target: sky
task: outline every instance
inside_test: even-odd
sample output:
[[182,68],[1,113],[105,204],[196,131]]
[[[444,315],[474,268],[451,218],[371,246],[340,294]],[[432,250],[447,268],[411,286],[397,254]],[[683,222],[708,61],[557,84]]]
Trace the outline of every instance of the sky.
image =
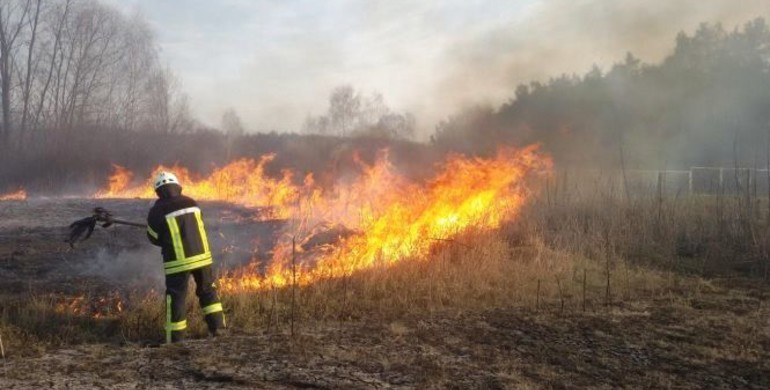
[[692,33],[701,22],[718,23],[731,29],[759,16],[770,19],[770,0],[327,0],[104,0],[129,13],[140,12],[154,29],[164,62],[173,70],[190,99],[193,114],[207,125],[219,126],[223,112],[231,108],[237,112],[248,131],[298,131],[308,116],[323,114],[328,106],[328,95],[335,86],[348,84],[365,93],[380,92],[391,109],[414,113],[421,136],[426,138],[437,122],[472,104],[499,104],[511,98],[517,84],[569,73],[585,74],[594,64],[605,70],[631,52],[647,62],[659,61],[672,50],[677,32]]

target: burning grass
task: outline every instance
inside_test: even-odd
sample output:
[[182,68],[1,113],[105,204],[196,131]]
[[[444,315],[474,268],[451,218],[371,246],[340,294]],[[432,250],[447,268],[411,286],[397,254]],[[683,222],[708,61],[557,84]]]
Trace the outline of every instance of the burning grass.
[[[233,292],[284,287],[291,282],[304,286],[326,279],[344,277],[355,272],[398,263],[406,259],[424,259],[436,245],[470,229],[490,230],[515,217],[532,193],[531,182],[534,177],[549,173],[551,159],[538,153],[537,145],[521,149],[502,148],[496,157],[487,159],[450,155],[444,163],[436,167],[436,176],[424,182],[415,182],[398,173],[390,163],[385,152],[372,166],[359,161],[359,175],[330,189],[315,187],[312,175],[306,176],[301,186],[292,182],[293,173],[286,170],[278,181],[265,175],[265,165],[275,157],[269,154],[258,161],[238,160],[202,178],[194,177],[184,168],[175,167],[186,194],[201,200],[223,200],[245,206],[268,206],[273,212],[257,218],[278,217],[290,219],[291,225],[277,244],[266,273],[256,272],[255,267],[248,267],[224,276],[219,282],[223,290]],[[131,188],[132,173],[118,166],[107,189],[99,193],[98,197],[154,197],[150,183]],[[345,235],[321,251],[305,254],[306,244],[317,237],[317,226],[341,226],[354,233]],[[167,168],[157,167],[156,172]]]
[[26,190],[22,189],[15,190],[17,191],[1,194],[0,195],[0,201],[22,201],[27,199],[27,195]]
[[[321,320],[377,320],[385,322],[394,321],[405,316],[437,313],[475,311],[503,307],[522,307],[531,309],[581,311],[583,306],[583,278],[585,274],[586,310],[599,310],[605,303],[604,289],[606,278],[600,263],[565,252],[550,250],[535,236],[520,237],[521,242],[503,231],[488,232],[470,231],[436,247],[421,261],[405,261],[391,267],[379,266],[338,278],[327,278],[293,290],[291,286],[260,291],[229,294],[227,299],[232,311],[232,322],[241,327],[260,329],[287,325],[293,321],[300,323]],[[616,301],[647,294],[660,294],[667,280],[664,274],[653,271],[628,268],[626,273],[611,274],[612,282],[618,286]]]
[[[425,257],[392,265],[381,264],[338,277],[326,277],[305,285],[275,285],[257,290],[225,291],[223,297],[229,324],[240,332],[301,330],[306,326],[321,322],[372,320],[388,323],[407,316],[430,316],[434,313],[476,312],[495,308],[518,307],[530,310],[578,312],[585,310],[592,312],[604,310],[607,304],[606,288],[607,276],[601,262],[547,247],[540,236],[508,227],[491,231],[471,229],[451,240],[436,244]],[[18,353],[27,345],[67,344],[100,341],[120,342],[162,339],[162,298],[160,293],[136,291],[119,296],[87,295],[67,299],[51,296],[38,296],[4,306],[2,332],[11,340],[9,349]],[[620,261],[611,275],[613,304],[646,296],[660,296],[667,293],[673,277],[666,273],[633,267]],[[195,298],[190,295],[188,320],[192,337],[205,337],[205,329]]]
[[[721,199],[723,213],[715,214],[716,199],[695,198],[662,202],[643,200],[628,203],[613,197],[543,196],[533,198],[511,219],[494,228],[476,223],[444,240],[432,240],[426,253],[391,263],[378,261],[367,267],[336,275],[319,276],[310,283],[295,283],[290,269],[284,284],[264,284],[258,289],[225,289],[223,298],[232,335],[212,342],[196,339],[181,346],[142,349],[145,340],[162,340],[163,310],[161,292],[134,291],[121,295],[121,312],[114,301],[100,306],[103,294],[92,294],[70,302],[46,295],[0,305],[0,328],[11,365],[3,380],[26,385],[32,383],[102,384],[107,387],[128,383],[196,387],[240,383],[250,387],[366,387],[368,383],[421,388],[471,387],[624,387],[767,387],[767,287],[740,287],[735,280],[711,281],[680,273],[704,268],[684,266],[725,255],[750,259],[760,252],[745,235],[764,226],[763,218],[747,217],[735,199]],[[191,338],[205,338],[205,328],[196,300],[190,295],[188,318]],[[690,243],[709,243],[691,254],[681,252],[678,237],[685,232]],[[66,349],[51,350],[50,345],[67,345]],[[62,309],[61,302],[78,303]],[[733,257],[719,260],[730,266]],[[294,252],[305,257],[314,251]],[[721,229],[713,222],[726,221]]]
[[[630,200],[605,188],[593,187],[574,192],[551,188],[538,193],[516,184],[520,173],[497,176],[497,167],[511,167],[511,160],[464,160],[457,166],[450,165],[420,189],[410,182],[398,183],[387,164],[368,166],[371,176],[356,181],[360,186],[344,187],[353,195],[385,193],[379,202],[348,203],[360,216],[349,220],[345,238],[315,245],[309,218],[295,218],[288,228],[296,232],[293,251],[291,235],[284,235],[270,257],[275,268],[261,268],[254,264],[238,271],[222,273],[220,281],[229,324],[239,332],[300,333],[318,324],[345,321],[373,321],[391,325],[405,318],[427,318],[500,309],[576,316],[609,314],[638,302],[690,302],[700,294],[709,294],[717,289],[713,283],[693,275],[721,272],[744,272],[735,267],[750,261],[747,275],[762,276],[767,257],[766,246],[769,213],[763,200],[743,196],[660,198],[640,195]],[[103,293],[71,298],[40,296],[2,306],[1,330],[11,353],[25,352],[25,345],[65,344],[98,341],[122,342],[162,339],[162,300],[159,292],[133,291],[103,301]],[[188,319],[193,337],[204,337],[205,332],[195,298],[191,296]],[[314,200],[318,206],[345,196],[328,194]],[[364,183],[387,179],[388,188],[375,188]],[[454,204],[450,219],[441,204]],[[438,221],[452,221],[454,228],[446,230]],[[471,164],[470,176],[463,175],[465,164]],[[378,246],[389,249],[370,252],[364,249]],[[314,215],[331,210],[320,208]],[[529,167],[525,158],[518,163]]]
[[272,211],[269,213],[263,213],[261,218],[288,218],[297,202],[301,191],[313,192],[312,176],[307,176],[304,185],[298,186],[293,183],[294,173],[285,169],[280,179],[275,179],[267,175],[265,171],[266,165],[273,161],[276,155],[270,154],[257,159],[240,159],[216,170],[207,177],[201,177],[190,172],[187,168],[179,166],[157,166],[147,180],[135,183],[135,173],[119,165],[113,164],[114,171],[108,180],[108,187],[95,193],[96,198],[135,198],[152,199],[156,197],[152,181],[154,176],[161,171],[173,171],[184,186],[185,193],[199,200],[210,200],[223,201],[250,207],[262,207]]
[[[443,164],[436,167],[435,177],[425,181],[413,181],[399,174],[389,162],[385,152],[372,166],[359,162],[359,175],[330,189],[314,187],[312,177],[307,176],[300,187],[292,183],[292,173],[284,172],[283,179],[275,180],[264,175],[264,167],[273,157],[263,157],[260,161],[240,160],[216,171],[206,178],[194,178],[184,168],[176,168],[187,193],[197,198],[223,200],[247,206],[258,204],[271,206],[281,216],[288,215],[290,223],[272,251],[266,270],[261,269],[257,259],[247,267],[226,273],[219,280],[222,292],[231,299],[234,309],[233,320],[248,326],[279,323],[283,317],[279,296],[291,290],[292,322],[299,318],[350,318],[370,310],[352,304],[353,297],[363,297],[370,293],[382,293],[405,304],[412,302],[404,293],[417,294],[421,293],[387,278],[390,273],[426,273],[421,268],[466,256],[446,252],[453,247],[472,248],[476,238],[494,234],[504,222],[515,218],[532,193],[531,179],[548,172],[551,162],[533,147],[521,149],[501,149],[497,156],[489,159],[449,156]],[[53,310],[64,317],[77,316],[118,324],[125,334],[150,336],[131,327],[122,327],[121,323],[154,323],[158,313],[136,309],[136,303],[79,297],[61,298]],[[117,173],[110,181],[109,188],[97,196],[108,197],[146,196],[151,186],[128,187],[133,174],[117,166]],[[473,267],[485,265],[484,258],[498,261],[504,256],[499,242],[485,242],[477,245],[489,246],[499,252],[469,253]],[[348,233],[337,236],[333,243],[309,244],[318,239],[318,226],[342,226]],[[427,293],[439,300],[422,307],[427,310],[440,309],[450,294],[442,288],[430,288]],[[342,288],[342,302],[334,305],[329,297]],[[137,313],[151,315],[152,319],[133,321]],[[492,279],[491,275],[475,280],[482,287]],[[470,270],[455,272],[456,284]],[[395,312],[408,312],[408,307],[396,307]],[[511,270],[498,269],[499,275],[509,274]],[[266,316],[253,315],[251,308],[260,313],[267,312]],[[140,297],[134,301],[142,302],[152,298]],[[325,298],[306,298],[314,294]]]
[[[308,343],[331,365],[339,366],[331,346],[342,340],[378,339],[375,349],[370,344],[344,353],[357,354],[346,365],[369,359],[371,350],[381,351],[378,337],[408,340],[396,345],[392,355],[401,357],[410,345],[416,351],[432,350],[434,340],[448,353],[446,360],[437,362],[423,356],[398,366],[431,373],[425,383],[448,383],[443,373],[447,362],[463,362],[466,372],[478,372],[457,354],[487,363],[490,356],[498,356],[496,362],[511,362],[511,353],[535,366],[527,375],[540,384],[568,372],[584,382],[552,382],[591,384],[600,377],[617,387],[626,383],[626,368],[641,364],[636,384],[648,384],[650,369],[657,373],[653,384],[698,383],[703,372],[730,384],[733,367],[745,367],[745,378],[763,372],[768,289],[759,285],[744,289],[739,283],[763,277],[767,260],[768,210],[766,201],[749,195],[669,197],[655,196],[655,191],[628,197],[608,187],[556,188],[552,182],[538,192],[535,185],[518,186],[515,169],[497,182],[498,167],[511,167],[511,160],[462,160],[470,175],[451,165],[420,187],[398,176],[385,164],[366,165],[360,178],[347,183],[346,194],[319,191],[312,204],[335,207],[296,208],[274,250],[262,252],[264,263],[222,274],[223,300],[235,336],[210,345],[241,345],[241,336],[266,347],[306,352]],[[115,297],[101,293],[72,298],[34,296],[3,306],[0,330],[10,355],[23,354],[48,345],[100,342],[120,343],[162,339],[163,310],[161,292],[133,291]],[[196,299],[190,296],[188,317],[192,338],[206,337]],[[319,329],[342,328],[346,328],[313,345]],[[701,279],[701,275],[741,275],[728,281]],[[471,211],[447,219],[442,210],[462,210],[466,204]],[[585,351],[598,354],[598,360],[586,364]],[[437,221],[452,221],[452,229],[443,230]],[[354,214],[330,212],[343,205]],[[212,359],[233,355],[227,347]],[[479,198],[490,201],[474,210]],[[389,249],[370,252],[365,249],[378,246]],[[695,364],[701,374],[688,376]],[[438,207],[447,198],[452,207]],[[384,181],[390,185],[377,187],[372,184]]]

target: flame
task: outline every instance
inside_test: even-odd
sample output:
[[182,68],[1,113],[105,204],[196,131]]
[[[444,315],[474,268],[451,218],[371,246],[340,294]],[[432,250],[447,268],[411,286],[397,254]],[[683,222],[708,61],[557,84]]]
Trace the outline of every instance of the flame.
[[[250,291],[286,286],[294,280],[301,286],[325,278],[346,276],[354,272],[375,267],[390,266],[404,260],[424,258],[438,242],[452,239],[468,229],[493,229],[517,214],[531,192],[524,180],[531,174],[550,170],[551,163],[548,158],[538,155],[536,145],[521,150],[503,149],[492,159],[468,158],[454,155],[443,164],[434,178],[424,183],[412,182],[397,173],[385,156],[366,169],[359,179],[350,185],[338,187],[333,194],[308,200],[306,213],[295,216],[298,221],[298,234],[279,242],[267,271],[263,276],[252,267],[222,277],[219,282],[221,289],[230,292]],[[358,232],[341,239],[336,245],[312,257],[311,261],[299,261],[292,272],[292,262],[306,257],[296,241],[311,224],[320,220],[342,224]]]
[[121,315],[124,310],[124,302],[117,292],[105,296],[95,297],[88,297],[84,295],[65,297],[54,297],[57,302],[53,307],[56,313],[78,316],[86,316],[95,319],[110,318]]
[[[290,218],[293,205],[298,201],[301,189],[293,184],[293,173],[285,170],[280,179],[274,179],[265,174],[265,166],[275,158],[274,154],[262,156],[259,160],[247,159],[240,159],[216,170],[207,177],[202,178],[190,173],[187,168],[176,166],[169,167],[158,166],[148,180],[140,185],[132,185],[134,174],[129,170],[119,165],[113,164],[114,172],[109,180],[107,189],[96,194],[96,198],[135,198],[150,199],[156,196],[153,187],[153,176],[162,171],[172,171],[183,185],[185,194],[199,200],[215,200],[229,202],[249,207],[265,207],[264,218]],[[312,179],[307,183],[312,186]]]
[[[356,179],[341,182],[331,189],[318,188],[311,175],[305,176],[302,184],[294,184],[295,173],[284,171],[278,180],[265,175],[265,166],[274,159],[274,155],[267,155],[258,160],[241,159],[218,169],[207,177],[197,177],[183,167],[167,168],[178,176],[186,194],[201,200],[220,200],[251,207],[269,207],[269,217],[290,220],[289,228],[275,246],[267,269],[262,271],[256,258],[249,266],[225,275],[219,279],[220,289],[230,293],[286,286],[294,281],[303,286],[323,278],[346,276],[354,272],[375,267],[387,267],[405,260],[424,258],[438,244],[471,229],[491,230],[516,215],[531,193],[527,178],[535,174],[551,171],[551,160],[539,153],[537,145],[521,149],[502,148],[494,158],[477,158],[451,155],[437,168],[435,177],[425,181],[413,181],[398,173],[384,152],[371,166],[358,160],[361,173]],[[151,179],[140,186],[131,186],[133,175],[129,170],[116,165],[107,189],[97,194],[98,197],[154,198]],[[320,230],[329,231],[329,226],[343,226],[348,233],[338,235],[333,243],[322,243],[311,251],[305,249]],[[168,169],[160,166],[154,172]]]
[[133,181],[134,174],[126,168],[116,164],[112,164],[114,171],[113,175],[108,180],[108,189],[103,194],[104,197],[113,197],[117,195],[125,197],[142,197],[143,194],[141,193],[139,188],[133,189],[124,195],[122,192],[126,191]]
[[0,201],[21,201],[26,200],[27,196],[26,190],[22,189],[18,189],[17,191],[5,194],[0,194]]

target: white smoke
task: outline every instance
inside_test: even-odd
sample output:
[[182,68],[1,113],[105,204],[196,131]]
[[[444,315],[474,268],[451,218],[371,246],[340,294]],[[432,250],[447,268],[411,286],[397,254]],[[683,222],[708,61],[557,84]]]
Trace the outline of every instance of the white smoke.
[[95,254],[94,258],[84,263],[80,273],[86,276],[94,276],[112,285],[133,288],[162,288],[164,281],[163,265],[159,249],[148,244],[137,249],[123,250],[116,253],[108,248],[99,249]]

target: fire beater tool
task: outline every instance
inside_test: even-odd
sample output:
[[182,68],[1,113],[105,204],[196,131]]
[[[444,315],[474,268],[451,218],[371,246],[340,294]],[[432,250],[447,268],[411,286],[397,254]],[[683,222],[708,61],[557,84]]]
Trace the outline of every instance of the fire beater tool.
[[114,224],[132,226],[142,228],[146,228],[147,224],[116,219],[111,212],[101,207],[95,207],[91,216],[78,220],[69,225],[69,235],[65,242],[69,243],[72,248],[74,248],[75,243],[87,240],[92,234],[98,222],[104,229]]

